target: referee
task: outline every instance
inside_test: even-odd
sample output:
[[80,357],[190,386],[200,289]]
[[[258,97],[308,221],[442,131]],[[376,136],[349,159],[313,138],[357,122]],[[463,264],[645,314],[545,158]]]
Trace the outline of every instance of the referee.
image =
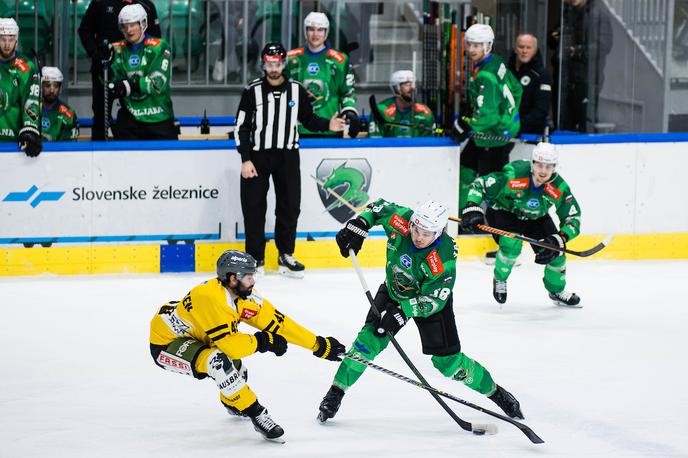
[[242,162],[240,194],[246,237],[246,251],[257,260],[259,270],[264,270],[265,232],[265,222],[270,174],[275,187],[276,205],[275,241],[279,253],[278,262],[280,274],[298,278],[303,277],[304,266],[293,257],[295,245],[297,222],[300,211],[301,190],[298,122],[312,131],[344,131],[345,121],[335,114],[329,121],[313,113],[311,97],[301,84],[283,76],[286,60],[286,49],[279,43],[267,43],[261,54],[264,76],[251,82],[242,94],[237,115],[235,140]]

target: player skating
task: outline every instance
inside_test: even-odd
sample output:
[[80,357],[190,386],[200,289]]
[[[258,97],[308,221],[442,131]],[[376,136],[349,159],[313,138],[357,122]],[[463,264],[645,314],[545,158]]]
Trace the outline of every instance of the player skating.
[[[558,153],[554,144],[540,143],[533,149],[532,160],[518,160],[506,165],[503,170],[475,179],[468,193],[466,206],[462,211],[462,227],[465,232],[479,232],[478,225],[485,224],[485,213],[480,205],[484,200],[488,201],[487,222],[493,227],[527,236],[563,249],[568,241],[576,237],[580,231],[581,210],[566,181],[557,173]],[[566,256],[560,252],[534,246],[536,264],[545,265],[543,281],[549,296],[557,305],[579,307],[580,299],[576,294],[565,291],[566,281]],[[505,303],[507,298],[507,280],[522,248],[522,241],[504,236],[493,235],[499,246],[494,266],[493,295],[498,304]],[[553,206],[560,221],[559,229],[547,213]]]
[[[416,211],[381,199],[371,204],[357,217],[348,221],[343,229],[338,232],[336,239],[342,255],[348,257],[350,248],[357,254],[371,226],[381,225],[387,234],[386,280],[378,289],[374,302],[381,314],[379,319],[372,309],[349,351],[371,362],[390,342],[387,332],[395,335],[411,317],[415,322],[421,338],[423,353],[430,355],[434,366],[445,376],[464,383],[468,387],[489,397],[512,418],[523,418],[519,403],[515,397],[494,382],[489,372],[479,363],[462,353],[453,311],[453,288],[456,277],[455,265],[458,249],[453,239],[444,232],[448,217],[448,209],[435,201],[424,202]],[[318,417],[322,422],[335,416],[346,390],[356,382],[367,367],[362,364],[346,358],[340,365],[330,388],[320,405]]]
[[[240,359],[258,352],[271,352],[280,357],[287,351],[287,341],[312,351],[316,357],[337,361],[346,348],[334,338],[317,336],[278,310],[253,289],[257,264],[253,257],[241,251],[230,250],[222,254],[217,261],[217,277],[195,287],[179,302],[170,302],[162,306],[151,321],[150,338],[151,353],[157,365],[167,370],[193,376],[198,379],[212,377],[220,391],[220,401],[230,414],[250,418],[256,430],[267,439],[280,442],[284,431],[271,417],[247,384],[248,372]],[[241,321],[260,330],[254,334],[247,334],[237,330]]]

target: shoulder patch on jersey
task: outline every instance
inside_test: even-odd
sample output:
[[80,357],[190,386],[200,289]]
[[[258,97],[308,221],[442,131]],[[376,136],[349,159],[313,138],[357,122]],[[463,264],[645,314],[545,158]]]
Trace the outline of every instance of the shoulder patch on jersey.
[[60,114],[61,113],[65,114],[68,118],[72,119],[74,117],[74,113],[66,106],[64,105],[60,105],[58,110]]
[[530,182],[530,178],[525,177],[527,178],[521,178],[511,179],[508,181],[508,185],[510,190],[520,190],[525,189],[529,186]]
[[426,115],[430,115],[431,114],[430,110],[426,105],[419,103],[415,103],[414,106],[414,110],[417,112],[422,113]]
[[568,203],[572,201],[573,199],[573,198],[572,194],[568,194],[565,199],[565,202]]
[[290,57],[300,55],[304,53],[304,48],[297,48],[290,50],[287,52],[287,56]]
[[547,183],[544,188],[544,191],[549,195],[556,200],[557,200],[561,197],[562,193],[558,188],[554,186],[550,183]]
[[257,315],[259,311],[248,308],[243,308],[241,315],[242,320],[243,319],[250,319]]
[[338,63],[342,63],[346,60],[346,56],[344,54],[337,51],[333,49],[329,49],[326,54],[330,57],[334,58]]
[[388,117],[392,118],[395,116],[396,110],[396,105],[397,104],[393,103],[385,109],[384,112]]
[[122,47],[126,46],[126,40],[122,40],[122,41],[115,42],[111,44],[114,47]]
[[25,60],[20,57],[16,57],[12,65],[17,68],[23,73],[26,73],[29,69],[30,68],[28,64]]
[[390,225],[404,235],[409,235],[410,231],[409,229],[409,225],[408,221],[399,215],[394,213],[390,219]]
[[426,258],[431,271],[433,275],[437,275],[441,273],[445,270],[442,262],[436,249],[433,249]]
[[144,44],[156,47],[161,43],[161,40],[157,39],[153,37],[148,37],[144,42]]

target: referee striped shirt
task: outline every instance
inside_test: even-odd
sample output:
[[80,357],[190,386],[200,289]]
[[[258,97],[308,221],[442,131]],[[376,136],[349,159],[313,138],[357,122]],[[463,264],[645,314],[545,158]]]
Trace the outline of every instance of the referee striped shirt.
[[244,90],[242,94],[236,119],[235,138],[237,149],[241,156],[243,162],[250,160],[253,152],[275,150],[295,150],[299,148],[298,122],[302,123],[308,130],[324,132],[329,130],[329,120],[313,114],[311,97],[301,83],[288,79],[278,86],[272,86],[262,77],[250,83]]

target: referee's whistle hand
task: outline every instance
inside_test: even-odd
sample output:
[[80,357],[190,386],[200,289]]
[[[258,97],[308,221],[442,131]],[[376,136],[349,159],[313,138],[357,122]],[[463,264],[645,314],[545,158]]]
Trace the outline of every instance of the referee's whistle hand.
[[345,129],[346,123],[343,117],[338,117],[336,113],[330,120],[329,127],[329,131],[339,132],[343,131]]
[[241,174],[242,178],[248,179],[250,178],[257,177],[258,175],[254,165],[253,164],[251,160],[242,163],[242,165]]

